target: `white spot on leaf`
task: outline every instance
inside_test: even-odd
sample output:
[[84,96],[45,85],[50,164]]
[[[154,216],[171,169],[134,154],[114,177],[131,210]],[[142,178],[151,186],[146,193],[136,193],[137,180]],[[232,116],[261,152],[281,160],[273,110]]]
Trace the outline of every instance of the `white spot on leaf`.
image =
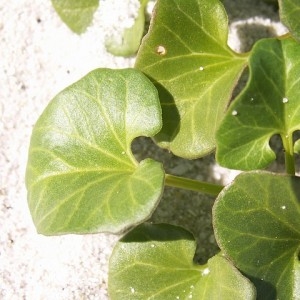
[[282,100],[283,103],[287,103],[288,102],[288,98],[284,97]]
[[135,293],[135,289],[132,287],[130,287],[130,290],[133,295]]
[[280,207],[282,208],[281,209],[285,210],[286,208],[286,206],[284,205]]
[[235,110],[233,110],[232,113],[233,116],[235,116],[239,113]]
[[202,272],[202,276],[207,276],[210,272],[209,268],[205,268]]
[[200,66],[199,70],[202,71],[204,70],[204,67],[202,66]]
[[162,56],[166,55],[167,51],[165,47],[161,45],[159,45],[156,49],[157,54],[158,54]]

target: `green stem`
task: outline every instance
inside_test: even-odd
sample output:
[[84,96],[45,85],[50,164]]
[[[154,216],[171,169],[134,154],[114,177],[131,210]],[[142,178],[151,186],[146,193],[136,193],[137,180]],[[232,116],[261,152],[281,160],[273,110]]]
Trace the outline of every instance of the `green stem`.
[[165,185],[167,186],[186,189],[189,190],[201,192],[212,195],[217,196],[223,188],[223,186],[214,184],[190,179],[166,174],[165,179]]
[[293,140],[292,135],[281,135],[282,141],[283,141],[283,145],[285,152],[285,162],[286,172],[291,175],[295,175],[295,164],[293,146]]

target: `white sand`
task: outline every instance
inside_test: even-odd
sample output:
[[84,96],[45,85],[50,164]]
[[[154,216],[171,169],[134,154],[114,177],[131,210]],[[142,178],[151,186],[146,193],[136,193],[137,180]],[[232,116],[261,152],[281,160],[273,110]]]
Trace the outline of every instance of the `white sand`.
[[[24,184],[24,177],[30,136],[32,127],[40,114],[47,104],[59,91],[97,67],[108,67],[117,68],[133,66],[133,59],[116,58],[106,52],[103,45],[105,35],[119,30],[118,26],[129,26],[137,0],[130,0],[130,7],[126,8],[126,1],[120,0],[102,1],[93,26],[84,34],[80,36],[72,33],[60,20],[51,6],[50,0],[26,0],[10,1],[0,0],[0,136],[1,140],[0,157],[0,288],[0,299],[9,300],[27,299],[32,300],[45,299],[49,300],[90,299],[107,299],[107,266],[109,255],[117,237],[108,235],[45,237],[37,234],[31,220],[26,201],[26,192]],[[237,29],[242,27],[247,23],[253,30],[251,23],[260,23],[263,27],[257,27],[253,32],[268,34],[271,29],[282,31],[282,27],[278,25],[275,13],[266,5],[254,0],[228,0],[224,3],[230,8],[230,16],[237,26],[231,30],[230,43],[236,49],[243,47],[236,37]],[[249,42],[249,35],[242,44]],[[254,10],[259,7],[259,14]],[[120,6],[124,7],[123,12]]]

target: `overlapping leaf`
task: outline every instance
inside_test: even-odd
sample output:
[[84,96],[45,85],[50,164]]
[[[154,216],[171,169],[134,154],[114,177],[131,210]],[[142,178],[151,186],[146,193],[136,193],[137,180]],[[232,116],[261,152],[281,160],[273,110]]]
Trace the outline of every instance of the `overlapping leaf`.
[[131,152],[131,141],[139,135],[152,136],[161,129],[161,110],[156,89],[148,79],[140,72],[132,69],[120,70],[99,69],[92,72],[62,92],[52,100],[34,127],[30,147],[26,178],[29,208],[38,231],[44,234],[81,233],[105,231],[118,232],[149,217],[159,200],[163,188],[164,174],[160,163],[147,159],[138,164]]
[[222,251],[229,257],[240,270],[250,277],[257,287],[258,299],[300,299],[300,264],[299,260],[300,242],[300,178],[284,175],[280,175],[259,171],[239,175],[232,184],[223,190],[216,201],[213,211],[215,234]]
[[299,41],[300,41],[300,23],[299,19],[300,13],[300,1],[298,0],[279,0],[280,14],[281,21],[288,27],[292,35]]
[[122,239],[116,246],[110,259],[109,276],[109,293],[112,300],[117,299],[146,299],[161,300],[178,299],[227,300],[238,300],[255,299],[255,290],[252,284],[244,277],[223,257],[218,255],[208,261],[207,265],[202,266],[193,264],[193,258],[196,246],[193,236],[188,232],[182,228],[170,225],[163,224],[157,225],[143,224],[136,228]]
[[90,24],[92,22],[93,16],[99,5],[99,0],[51,0],[53,6],[60,17],[70,29],[77,33],[83,33],[87,28]]
[[158,1],[152,21],[149,32],[144,38],[137,57],[136,68],[140,69],[152,79],[159,90],[164,122],[162,131],[155,137],[160,146],[167,148],[179,156],[189,158],[195,158],[211,152],[215,147],[215,132],[222,118],[232,91],[245,65],[245,57],[239,56],[229,49],[227,45],[227,34],[228,30],[227,17],[223,5],[217,0],[171,0],[169,1]]
[[145,9],[147,4],[149,0],[140,0],[140,7],[138,11],[138,15],[134,22],[133,26],[124,30],[122,37],[120,41],[115,37],[110,35],[106,40],[106,49],[111,53],[118,56],[130,56],[136,53],[140,45],[141,40],[143,35],[145,24]]
[[263,168],[275,159],[275,154],[269,145],[270,138],[275,134],[281,134],[286,151],[293,153],[292,144],[293,132],[300,129],[300,62],[299,58],[300,46],[295,40],[291,39],[278,40],[274,39],[260,40],[253,48],[250,60],[250,72],[248,84],[244,90],[231,105],[226,116],[223,120],[217,133],[217,160],[222,165],[234,169],[253,170],[251,169]]

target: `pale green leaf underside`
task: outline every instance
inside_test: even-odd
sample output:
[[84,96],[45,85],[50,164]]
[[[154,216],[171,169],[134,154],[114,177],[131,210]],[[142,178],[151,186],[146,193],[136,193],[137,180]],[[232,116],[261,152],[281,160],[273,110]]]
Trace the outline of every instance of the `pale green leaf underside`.
[[116,233],[149,217],[159,201],[163,189],[164,173],[160,163],[147,159],[138,164],[131,153],[131,141],[140,135],[151,136],[157,133],[161,127],[161,111],[156,89],[144,75],[136,70],[130,69],[120,70],[96,69],[63,91],[52,100],[37,122],[32,133],[26,177],[29,208],[38,231],[44,234],[87,233],[104,231]]
[[159,90],[164,122],[162,130],[155,138],[159,145],[170,150],[176,155],[187,158],[194,158],[206,155],[215,148],[215,132],[222,118],[234,87],[246,62],[246,57],[238,56],[228,48],[227,43],[228,22],[226,13],[222,4],[216,0],[171,0],[169,1],[158,1],[149,32],[144,38],[137,57],[136,68],[140,69],[153,80]]
[[289,29],[292,35],[299,41],[300,41],[300,23],[299,19],[300,13],[300,1],[298,0],[279,0],[280,14],[280,18],[283,24],[285,24]]
[[99,5],[99,0],[51,0],[52,4],[55,9],[57,13],[65,24],[73,31],[80,34],[84,32],[90,24],[92,22],[93,16]]
[[300,279],[300,265],[298,256],[300,248],[300,178],[274,174],[260,171],[240,174],[232,184],[223,190],[216,201],[213,211],[215,233],[218,243],[222,250],[238,268],[252,279],[256,286],[258,294],[258,299],[299,299]]
[[226,300],[239,299],[243,300],[248,299],[255,299],[255,291],[251,283],[246,279],[223,257],[219,255],[209,260],[207,265],[202,266],[193,264],[193,258],[196,246],[193,236],[188,232],[182,228],[165,224],[156,225],[144,224],[136,228],[117,243],[110,260],[109,273],[109,295],[112,300],[131,299],[150,299],[155,300],[188,299],[217,300],[221,299]]
[[295,131],[300,129],[300,64],[299,56],[300,50],[300,45],[292,39],[277,40],[277,39],[260,40],[254,47],[250,59],[250,73],[248,82],[246,87],[240,95],[234,100],[221,124],[217,134],[217,161],[223,166],[234,169],[250,170],[265,167],[275,159],[275,154],[269,145],[269,141],[272,136],[276,134],[280,134],[284,140],[292,141],[292,136]]
[[114,55],[119,56],[129,56],[134,55],[137,51],[140,45],[141,40],[143,35],[145,24],[145,9],[147,4],[149,0],[140,0],[140,7],[138,11],[138,15],[132,27],[124,29],[121,40],[119,40],[115,37],[110,35],[106,39],[105,43],[107,51],[108,51]]

